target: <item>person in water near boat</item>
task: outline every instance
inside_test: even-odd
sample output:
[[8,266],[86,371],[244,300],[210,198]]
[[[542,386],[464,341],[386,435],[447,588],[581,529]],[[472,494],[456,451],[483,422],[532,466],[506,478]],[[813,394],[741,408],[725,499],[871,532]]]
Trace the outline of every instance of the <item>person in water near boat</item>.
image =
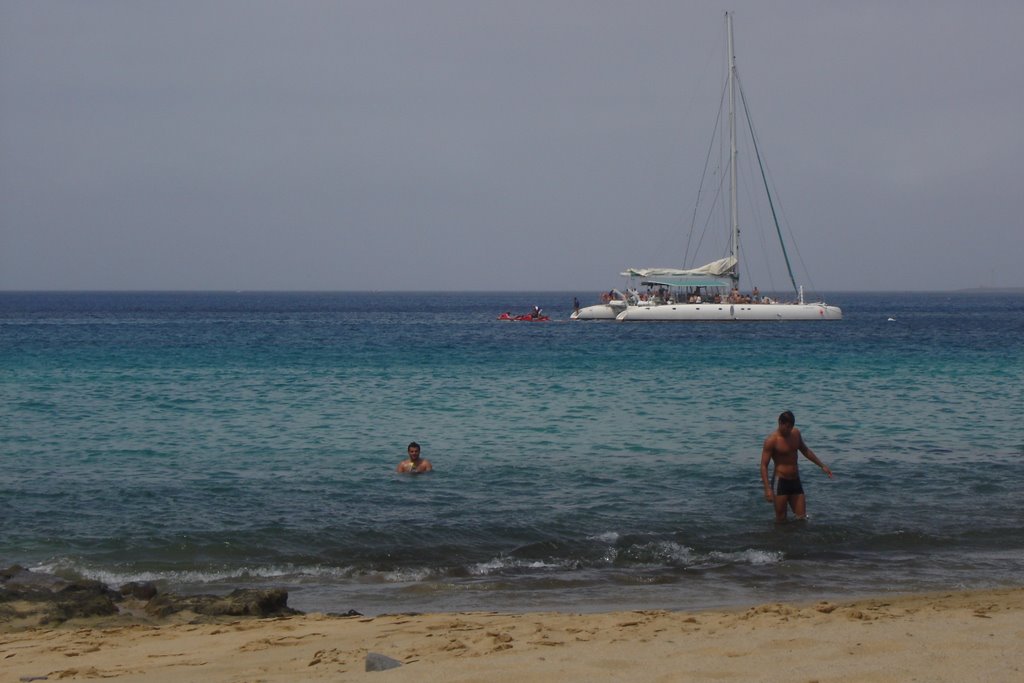
[[[797,519],[804,519],[806,515],[806,499],[799,476],[798,461],[800,453],[820,468],[831,479],[834,473],[823,463],[803,440],[800,431],[795,426],[795,418],[793,412],[786,410],[778,416],[778,428],[765,439],[761,455],[760,472],[764,488],[765,499],[774,504],[776,522],[785,522],[787,518],[787,507],[791,507]],[[768,463],[773,462],[773,471],[770,480],[768,473]]]
[[428,472],[432,471],[432,466],[429,460],[421,457],[421,448],[419,444],[415,442],[411,442],[407,447],[408,459],[401,462],[397,468],[397,473],[410,473],[415,474]]

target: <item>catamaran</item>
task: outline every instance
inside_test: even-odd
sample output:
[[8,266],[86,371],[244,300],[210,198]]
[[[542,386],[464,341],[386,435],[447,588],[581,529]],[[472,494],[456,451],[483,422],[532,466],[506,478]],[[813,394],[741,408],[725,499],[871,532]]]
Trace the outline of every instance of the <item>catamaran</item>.
[[737,203],[737,156],[736,109],[737,75],[733,45],[732,14],[726,12],[728,58],[727,80],[729,144],[729,185],[731,233],[727,255],[700,267],[692,268],[630,268],[620,274],[648,289],[642,292],[633,285],[624,292],[614,289],[602,295],[602,303],[576,309],[570,317],[576,320],[661,321],[720,321],[841,320],[843,314],[839,307],[820,301],[812,303],[805,301],[803,288],[797,285],[781,231],[747,109],[743,108],[772,216],[793,291],[785,301],[762,295],[756,289],[750,294],[741,294],[739,283],[740,230]]

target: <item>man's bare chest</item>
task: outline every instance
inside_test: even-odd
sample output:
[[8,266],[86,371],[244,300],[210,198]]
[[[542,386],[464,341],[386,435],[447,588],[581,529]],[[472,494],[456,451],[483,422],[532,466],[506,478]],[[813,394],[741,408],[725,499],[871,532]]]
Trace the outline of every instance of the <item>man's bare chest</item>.
[[796,461],[798,453],[799,442],[794,442],[782,437],[777,437],[772,444],[772,456],[775,461],[784,463]]

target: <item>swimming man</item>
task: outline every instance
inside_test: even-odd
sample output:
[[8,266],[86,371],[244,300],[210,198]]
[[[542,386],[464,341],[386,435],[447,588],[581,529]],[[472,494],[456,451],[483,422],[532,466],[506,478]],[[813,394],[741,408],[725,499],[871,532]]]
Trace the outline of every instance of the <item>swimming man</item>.
[[398,464],[397,473],[423,473],[432,471],[432,466],[429,460],[421,457],[421,448],[418,443],[412,442],[407,446],[408,459]]
[[[806,515],[806,501],[799,475],[798,462],[800,452],[830,477],[834,478],[832,472],[803,441],[800,431],[795,426],[795,418],[792,412],[788,410],[779,415],[777,429],[765,439],[761,456],[760,471],[766,500],[774,504],[776,522],[785,522],[787,518],[787,506],[792,508],[797,519],[804,519]],[[774,465],[773,473],[770,481],[768,474],[768,464],[770,460]]]

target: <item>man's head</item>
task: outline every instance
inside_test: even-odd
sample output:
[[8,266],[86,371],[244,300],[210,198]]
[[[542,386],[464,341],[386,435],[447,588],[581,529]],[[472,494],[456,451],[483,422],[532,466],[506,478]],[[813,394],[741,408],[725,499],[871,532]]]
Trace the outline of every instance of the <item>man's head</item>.
[[788,434],[793,428],[795,424],[795,416],[791,411],[787,410],[780,414],[778,418],[778,422],[780,430],[783,434]]
[[410,460],[416,462],[419,458],[421,449],[419,444],[415,442],[412,442],[408,445],[407,450]]

